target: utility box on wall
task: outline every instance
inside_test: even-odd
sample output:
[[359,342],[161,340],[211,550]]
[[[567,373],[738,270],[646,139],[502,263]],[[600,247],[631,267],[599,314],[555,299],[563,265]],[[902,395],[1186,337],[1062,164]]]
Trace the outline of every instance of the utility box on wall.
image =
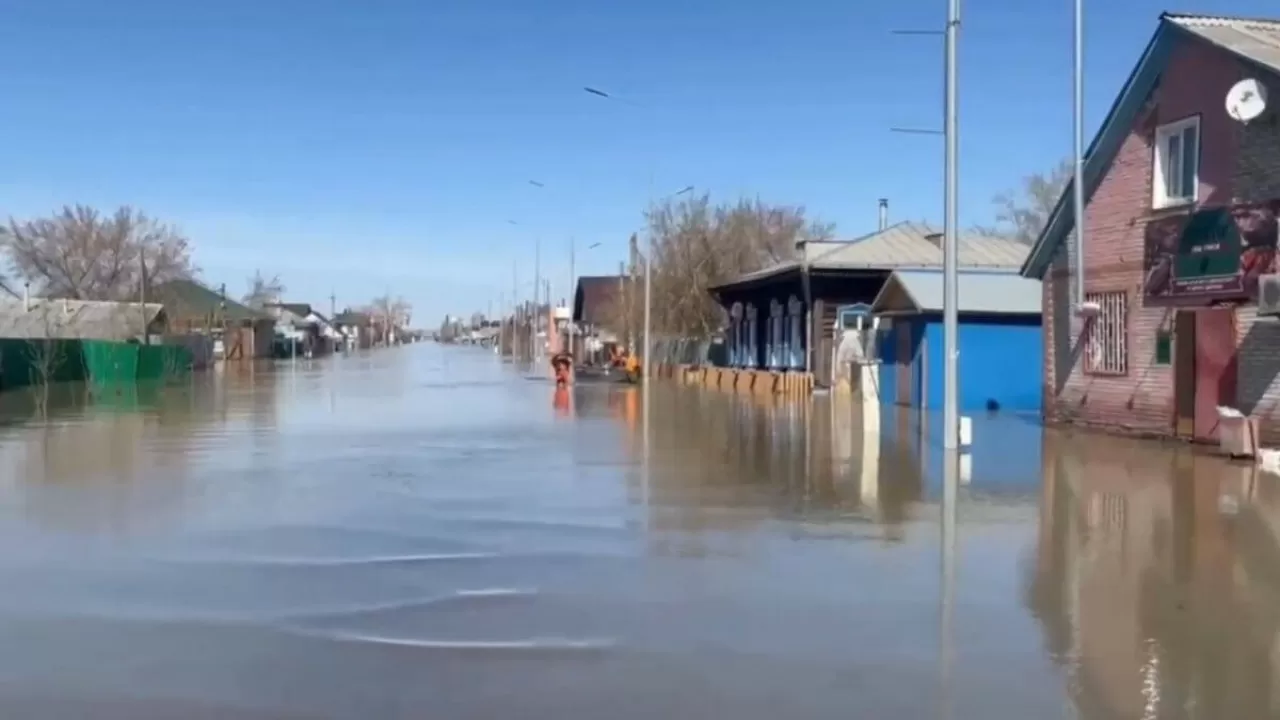
[[1258,291],[1257,295],[1258,315],[1275,317],[1280,316],[1280,274],[1268,274],[1258,277]]

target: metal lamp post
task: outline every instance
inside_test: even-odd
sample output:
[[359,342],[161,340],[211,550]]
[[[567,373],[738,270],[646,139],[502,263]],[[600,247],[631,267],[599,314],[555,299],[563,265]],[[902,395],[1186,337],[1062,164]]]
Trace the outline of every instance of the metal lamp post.
[[[649,516],[648,512],[650,491],[651,419],[652,339],[652,265],[656,252],[653,234],[649,231],[648,250],[645,260],[643,342],[643,353],[641,401],[643,485],[646,526],[647,530]],[[587,93],[600,98],[624,102],[599,89],[587,86],[583,89]],[[666,200],[692,192],[695,188],[691,184],[662,199]],[[654,171],[650,167],[650,197],[651,203]]]
[[960,19],[960,0],[948,0],[947,19],[945,30],[946,46],[945,121],[945,158],[944,227],[945,237],[943,287],[944,323],[944,449],[953,451],[959,448],[958,378],[957,356],[958,352],[958,206],[957,69],[957,44]]
[[[644,399],[648,399],[647,383],[651,377],[651,309],[652,263],[656,254],[656,245],[651,230],[647,242],[647,251],[645,259],[644,293],[643,344],[644,349],[642,370],[645,388]],[[689,185],[674,193],[660,198],[658,202],[664,202],[679,196],[693,192],[695,186]]]
[[[944,139],[944,231],[943,254],[943,364],[944,379],[943,400],[943,448],[953,454],[959,449],[958,368],[958,168],[957,44],[960,21],[960,0],[947,0],[946,24],[942,32],[945,42],[944,128],[941,132],[932,129],[890,128],[893,132],[936,135],[941,134]],[[939,35],[936,30],[894,32],[903,35]]]

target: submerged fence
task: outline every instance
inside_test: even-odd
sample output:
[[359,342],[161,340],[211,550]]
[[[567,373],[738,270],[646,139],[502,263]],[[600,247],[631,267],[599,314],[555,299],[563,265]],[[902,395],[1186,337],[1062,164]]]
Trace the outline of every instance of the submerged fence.
[[185,375],[192,369],[192,354],[188,348],[177,345],[145,345],[112,341],[50,338],[20,339],[0,338],[0,391],[33,385],[69,382],[85,382],[99,386],[162,380]]
[[652,345],[653,363],[676,365],[710,366],[723,367],[728,364],[726,344],[719,340],[670,337],[662,338],[655,337]]

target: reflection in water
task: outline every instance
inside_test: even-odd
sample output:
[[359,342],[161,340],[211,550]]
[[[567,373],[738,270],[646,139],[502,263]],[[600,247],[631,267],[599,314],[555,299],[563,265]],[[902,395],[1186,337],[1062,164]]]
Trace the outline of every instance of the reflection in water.
[[568,387],[561,385],[556,387],[553,400],[553,406],[560,417],[571,417],[573,412],[571,395]]
[[1031,584],[1030,603],[1045,628],[1050,651],[1067,672],[1071,696],[1087,718],[1224,718],[1273,716],[1278,710],[1275,653],[1280,608],[1277,536],[1270,531],[1276,513],[1257,489],[1253,467],[1228,464],[1185,448],[1171,450],[1094,437],[1056,438],[1047,449],[1037,570]]
[[414,346],[323,360],[225,368],[162,392],[94,398],[71,388],[37,421],[17,396],[0,396],[0,581],[0,716],[26,718],[418,718],[422,717],[635,718],[1059,717],[1113,718],[1274,716],[1274,652],[1280,594],[1280,491],[1216,459],[1131,442],[1046,435],[1025,419],[991,417],[976,423],[971,480],[944,504],[945,472],[934,417],[888,410],[871,436],[846,400],[818,397],[808,403],[652,385],[651,462],[642,465],[641,394],[637,388],[580,383],[565,393],[476,349]]

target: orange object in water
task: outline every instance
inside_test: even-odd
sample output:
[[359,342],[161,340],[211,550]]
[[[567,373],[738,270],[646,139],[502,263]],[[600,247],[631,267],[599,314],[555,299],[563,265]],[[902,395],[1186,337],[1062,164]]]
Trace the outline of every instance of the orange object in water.
[[568,416],[572,414],[571,398],[566,384],[558,384],[553,400],[553,406],[559,415],[564,416]]
[[625,393],[623,401],[623,417],[627,425],[633,428],[636,426],[638,417],[638,393],[632,390]]

